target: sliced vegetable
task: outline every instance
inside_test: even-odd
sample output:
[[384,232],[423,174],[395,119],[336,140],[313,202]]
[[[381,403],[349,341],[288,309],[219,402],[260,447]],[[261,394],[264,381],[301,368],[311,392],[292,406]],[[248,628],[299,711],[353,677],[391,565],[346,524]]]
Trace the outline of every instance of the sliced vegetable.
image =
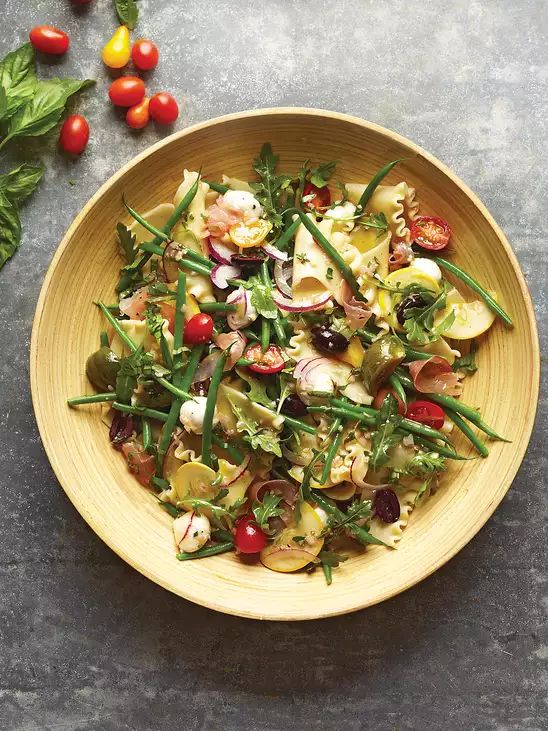
[[424,249],[436,251],[443,249],[448,245],[452,234],[450,227],[446,221],[436,216],[419,216],[413,220],[410,231],[410,237],[412,242]]
[[[483,302],[478,300],[473,302],[454,303],[445,308],[434,320],[436,325],[443,321],[450,313],[454,313],[454,321],[450,326],[444,329],[443,335],[445,337],[457,340],[468,340],[479,336],[489,329],[496,319],[496,313]],[[490,293],[494,297],[494,293]]]
[[197,498],[210,501],[216,496],[217,489],[213,484],[217,476],[213,469],[199,462],[186,462],[179,467],[173,479],[173,486],[184,509],[192,509],[189,504],[185,504],[185,500],[192,498]]
[[[297,571],[312,562],[316,561],[316,557],[323,547],[324,541],[320,536],[323,529],[323,523],[317,512],[306,502],[302,502],[300,506],[301,516],[300,521],[294,526],[283,530],[275,540],[261,551],[260,560],[269,569],[283,573]],[[304,536],[304,541],[293,541],[294,537],[301,540]]]
[[435,429],[441,429],[445,420],[445,414],[442,408],[437,404],[427,400],[417,400],[410,403],[405,414],[408,419],[431,427]]
[[362,377],[364,381],[367,391],[371,394],[376,394],[381,384],[388,379],[395,369],[405,359],[405,350],[400,340],[395,336],[391,335],[387,335],[373,342],[365,352],[361,368]]
[[324,210],[330,206],[331,202],[331,194],[327,185],[321,188],[308,181],[303,188],[302,199],[305,207],[316,210]]
[[240,248],[248,248],[260,246],[272,228],[272,224],[264,219],[257,219],[256,221],[248,223],[241,222],[230,227],[229,234],[231,241]]
[[281,349],[277,346],[272,344],[263,352],[261,344],[257,343],[250,346],[245,352],[245,357],[253,362],[249,365],[249,369],[255,372],[263,374],[270,374],[277,373],[284,369],[285,365],[285,361],[283,357]]

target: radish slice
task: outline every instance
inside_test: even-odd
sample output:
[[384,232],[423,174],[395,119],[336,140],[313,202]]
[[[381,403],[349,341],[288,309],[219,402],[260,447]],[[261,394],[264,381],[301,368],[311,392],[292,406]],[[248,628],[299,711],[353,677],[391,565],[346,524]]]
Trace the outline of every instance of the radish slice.
[[284,262],[288,260],[288,256],[287,252],[281,251],[271,244],[263,244],[262,249],[273,259],[279,261]]
[[292,291],[291,287],[293,272],[293,265],[289,262],[276,261],[274,268],[274,279],[279,290],[288,298],[292,299]]
[[210,277],[213,284],[220,289],[226,289],[229,285],[227,280],[239,277],[241,274],[240,268],[231,265],[223,264],[216,264],[212,270]]
[[291,312],[301,312],[314,310],[322,308],[328,303],[331,298],[331,292],[326,292],[309,299],[297,300],[288,299],[280,290],[277,289],[273,291],[273,298],[276,304],[280,309]]
[[302,377],[312,368],[318,365],[323,364],[329,367],[332,362],[322,356],[316,356],[314,357],[304,358],[298,361],[293,373],[293,377],[296,379],[300,379]]
[[210,237],[208,241],[208,249],[212,258],[219,263],[224,264],[231,264],[231,259],[232,255],[237,253],[236,247],[232,247],[213,237]]

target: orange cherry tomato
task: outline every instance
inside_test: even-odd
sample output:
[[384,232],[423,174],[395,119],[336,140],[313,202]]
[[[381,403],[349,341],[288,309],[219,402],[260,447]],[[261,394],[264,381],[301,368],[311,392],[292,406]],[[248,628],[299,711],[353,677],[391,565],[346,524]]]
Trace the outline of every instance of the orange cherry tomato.
[[143,81],[139,77],[133,76],[122,76],[112,82],[109,88],[109,97],[112,103],[117,106],[128,107],[132,107],[140,103],[143,99],[145,95],[145,86]]
[[141,129],[147,126],[150,119],[149,108],[150,99],[146,97],[139,103],[129,108],[126,114],[126,121],[129,127],[136,129]]
[[174,330],[176,310],[173,306],[167,303],[162,302],[160,306],[160,313],[162,318],[168,321],[168,327],[169,331],[173,334]]
[[54,55],[63,55],[69,49],[70,43],[69,36],[63,31],[52,26],[46,25],[34,27],[29,34],[30,41],[35,49],[43,53]]
[[136,41],[132,47],[131,56],[132,60],[136,67],[142,70],[150,70],[156,67],[159,59],[159,52],[157,46],[150,40],[141,38]]
[[71,115],[66,119],[61,128],[59,142],[62,149],[66,152],[74,154],[79,154],[83,152],[87,145],[90,131],[87,120],[82,115]]
[[173,96],[166,92],[161,92],[154,95],[150,100],[150,105],[149,109],[151,118],[156,122],[160,124],[172,124],[179,117],[179,108],[177,103]]

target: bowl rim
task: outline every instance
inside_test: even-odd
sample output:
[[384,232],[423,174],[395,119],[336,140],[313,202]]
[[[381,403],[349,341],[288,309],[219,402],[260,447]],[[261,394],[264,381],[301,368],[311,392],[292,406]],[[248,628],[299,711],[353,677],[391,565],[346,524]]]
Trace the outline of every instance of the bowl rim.
[[[248,110],[220,116],[197,123],[163,138],[132,158],[106,180],[90,198],[68,227],[49,264],[38,298],[33,321],[30,348],[30,381],[33,409],[44,449],[58,481],[71,502],[89,526],[104,543],[129,565],[155,583],[187,600],[213,610],[246,618],[280,621],[312,620],[333,617],[364,609],[384,601],[403,592],[424,580],[455,556],[479,531],[492,515],[508,491],[521,465],[529,444],[536,418],[540,385],[540,351],[537,322],[530,294],[518,260],[505,235],[483,202],[452,170],[430,153],[409,139],[385,127],[353,115],[318,108],[300,107],[272,107]],[[324,117],[356,125],[388,137],[394,141],[406,146],[438,169],[468,197],[484,217],[505,250],[517,279],[528,317],[533,363],[532,380],[534,407],[528,414],[514,468],[504,478],[499,498],[492,501],[479,522],[474,522],[458,541],[439,556],[424,574],[401,583],[398,587],[387,590],[374,599],[325,613],[291,617],[280,615],[266,617],[254,612],[247,613],[215,603],[215,599],[199,599],[180,591],[139,564],[111,539],[109,534],[87,511],[86,507],[72,490],[70,484],[56,471],[54,439],[50,438],[38,404],[38,380],[37,367],[40,331],[45,302],[59,261],[70,242],[74,233],[96,203],[114,183],[124,176],[127,172],[160,149],[199,130],[235,120],[266,116],[278,116],[297,115],[312,117]]]

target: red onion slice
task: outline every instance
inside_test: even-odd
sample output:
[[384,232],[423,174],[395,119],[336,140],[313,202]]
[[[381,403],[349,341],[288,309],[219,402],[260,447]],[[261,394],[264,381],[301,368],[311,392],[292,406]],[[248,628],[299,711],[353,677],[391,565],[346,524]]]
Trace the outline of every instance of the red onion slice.
[[273,292],[273,298],[279,309],[291,312],[304,312],[319,309],[325,306],[329,301],[331,297],[331,292],[326,292],[311,298],[302,300],[288,299],[280,290],[276,289]]
[[230,304],[236,304],[236,311],[227,313],[227,323],[232,330],[238,330],[251,324],[257,318],[257,312],[251,305],[251,293],[242,287],[234,291],[227,297],[226,302]]
[[262,249],[273,259],[279,261],[284,262],[288,260],[288,256],[287,252],[282,251],[278,249],[272,244],[263,244]]
[[231,264],[231,256],[237,252],[236,248],[232,247],[213,237],[210,237],[208,241],[208,249],[211,257],[220,264]]
[[192,380],[192,384],[207,380],[211,378],[216,364],[222,354],[220,350],[217,350],[208,355],[201,361],[197,370]]
[[227,350],[229,347],[229,356],[225,366],[225,371],[229,370],[235,365],[237,360],[243,355],[247,342],[247,338],[238,330],[227,333],[222,333],[214,336],[214,343],[222,350]]
[[226,289],[229,285],[227,280],[238,277],[242,274],[240,268],[235,266],[224,264],[217,264],[212,269],[210,277],[214,285],[220,289]]
[[277,260],[274,266],[274,279],[279,290],[287,297],[291,299],[293,298],[291,286],[293,272],[293,266],[291,262],[284,262]]

